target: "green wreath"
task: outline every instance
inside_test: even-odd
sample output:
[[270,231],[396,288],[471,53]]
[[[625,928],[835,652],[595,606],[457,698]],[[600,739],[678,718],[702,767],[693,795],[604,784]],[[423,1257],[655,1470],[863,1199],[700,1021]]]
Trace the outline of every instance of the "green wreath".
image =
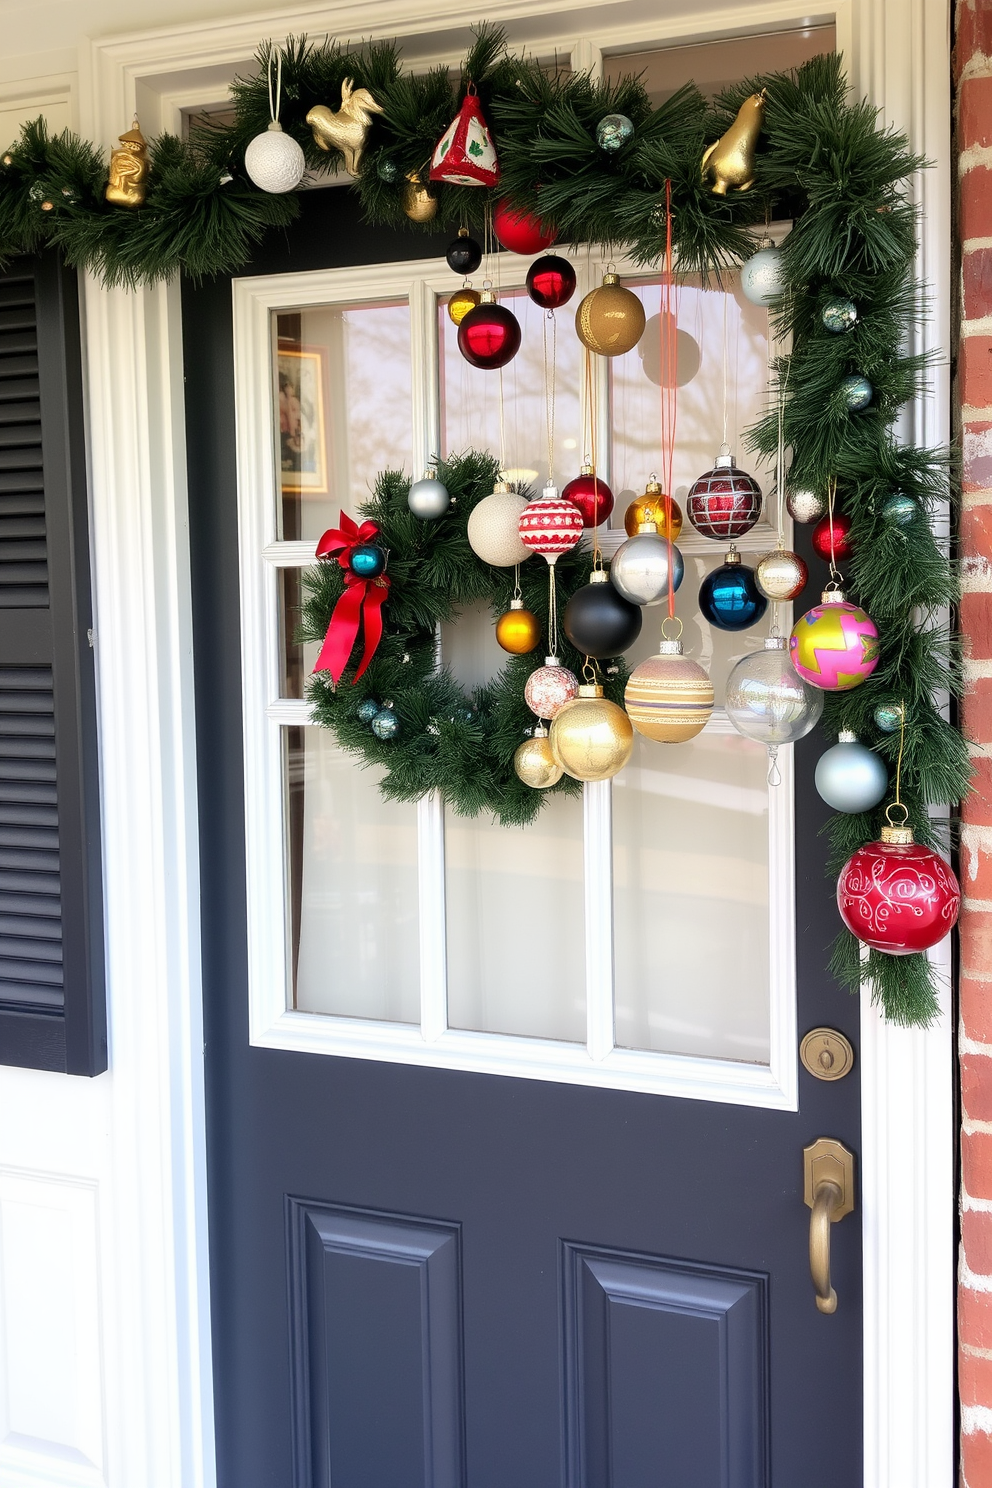
[[[424,521],[408,509],[409,478],[398,471],[383,472],[361,514],[379,527],[377,540],[388,552],[389,591],[382,608],[383,634],[371,662],[356,682],[364,647],[361,633],[337,688],[326,671],[314,672],[306,691],[316,723],[331,729],[344,749],[386,772],[379,786],[385,798],[413,802],[434,790],[461,816],[490,812],[504,825],[522,825],[534,819],[548,794],[579,794],[582,785],[568,776],[545,792],[527,786],[514,774],[513,754],[537,722],[523,700],[524,683],[546,654],[543,642],[529,655],[510,657],[494,679],[468,693],[446,666],[436,666],[435,638],[438,625],[453,621],[464,607],[487,604],[495,618],[507,610],[514,591],[514,570],[493,568],[474,555],[466,535],[468,517],[499,479],[499,463],[489,455],[471,452],[439,463],[438,474],[453,500],[446,514]],[[305,572],[300,639],[322,643],[346,582],[338,562],[325,560]],[[525,605],[539,619],[545,639],[548,633],[548,567],[538,556],[520,566],[520,586]],[[588,580],[593,560],[587,548],[560,555],[555,570],[560,607]],[[628,671],[621,657],[598,664],[606,696],[621,706]],[[376,737],[363,703],[389,704],[400,725],[392,740]],[[581,676],[585,659],[561,637],[557,650],[562,664]]]

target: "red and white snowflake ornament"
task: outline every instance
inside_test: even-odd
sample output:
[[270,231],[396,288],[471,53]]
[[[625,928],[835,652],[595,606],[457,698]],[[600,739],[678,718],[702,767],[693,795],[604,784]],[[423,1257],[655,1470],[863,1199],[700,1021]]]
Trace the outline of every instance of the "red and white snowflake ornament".
[[456,117],[435,148],[430,169],[430,180],[462,185],[494,186],[499,178],[499,168],[494,145],[473,85],[471,85]]

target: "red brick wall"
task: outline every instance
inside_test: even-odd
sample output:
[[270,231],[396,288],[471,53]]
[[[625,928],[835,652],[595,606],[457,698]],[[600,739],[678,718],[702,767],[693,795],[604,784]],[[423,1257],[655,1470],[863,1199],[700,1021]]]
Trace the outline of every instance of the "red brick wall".
[[967,1488],[992,1488],[992,0],[956,0],[955,15],[956,140],[959,178],[957,229],[961,248],[960,321],[956,391],[963,455],[961,548],[964,582],[961,622],[966,639],[967,686],[963,722],[976,768],[974,789],[964,805],[961,862],[965,905],[961,919],[961,1085],[962,1113],[961,1248],[959,1260],[959,1360],[962,1431],[962,1484]]

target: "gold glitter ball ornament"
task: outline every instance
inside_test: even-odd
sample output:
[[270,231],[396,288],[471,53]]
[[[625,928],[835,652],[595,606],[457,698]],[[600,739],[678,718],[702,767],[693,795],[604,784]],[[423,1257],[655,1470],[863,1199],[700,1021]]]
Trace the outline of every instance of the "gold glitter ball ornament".
[[450,320],[457,326],[469,311],[478,306],[481,300],[480,292],[466,286],[453,293],[448,301],[447,309]]
[[780,548],[767,554],[758,561],[755,570],[755,578],[761,593],[774,602],[787,602],[797,597],[805,587],[808,579],[808,569],[804,560],[796,553]]
[[524,741],[517,749],[514,756],[514,769],[519,779],[531,788],[542,790],[557,784],[564,772],[552,754],[548,732],[540,723],[534,730],[532,737]]
[[617,273],[607,272],[604,276],[602,285],[585,296],[577,308],[575,319],[576,331],[581,342],[589,350],[604,356],[618,356],[630,351],[640,339],[645,327],[645,314],[642,302],[636,294],[621,285]]
[[496,638],[500,646],[510,654],[519,655],[529,654],[536,648],[541,636],[541,628],[537,617],[524,607],[522,599],[513,599],[509,610],[500,617],[495,628]]
[[[652,480],[647,483],[644,494],[630,503],[625,511],[624,524],[628,536],[636,536],[641,523],[652,522],[657,526],[659,535],[667,540],[665,496],[661,485],[658,481]],[[672,520],[671,540],[676,541],[681,533],[683,522],[683,514],[678,503],[672,498],[670,505]]]
[[625,711],[605,698],[602,686],[584,684],[579,687],[577,697],[563,706],[552,721],[549,738],[554,759],[570,777],[581,781],[590,782],[606,780],[616,775],[629,761],[633,746],[633,728]]
[[690,740],[702,731],[712,714],[714,703],[714,689],[711,679],[697,662],[684,656],[681,643],[676,640],[662,640],[658,654],[639,664],[631,674],[625,689],[625,706],[632,725],[643,735],[658,742],[679,743]]

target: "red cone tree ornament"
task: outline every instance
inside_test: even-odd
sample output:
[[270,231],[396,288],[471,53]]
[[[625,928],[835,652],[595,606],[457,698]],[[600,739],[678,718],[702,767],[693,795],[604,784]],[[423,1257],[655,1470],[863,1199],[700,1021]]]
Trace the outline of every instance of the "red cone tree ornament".
[[470,364],[484,370],[494,370],[506,365],[518,351],[521,340],[521,328],[514,314],[504,306],[498,304],[492,291],[483,290],[479,305],[466,313],[458,324],[457,340],[461,354]]
[[554,243],[556,235],[555,230],[546,228],[539,218],[522,209],[515,208],[505,201],[496,204],[493,214],[493,230],[500,244],[510,251],[523,255],[541,254]]
[[907,955],[925,951],[938,943],[956,924],[960,906],[960,886],[950,865],[936,851],[915,842],[912,830],[904,825],[883,827],[880,840],[869,843],[854,853],[840,873],[837,889],[838,909],[845,924],[863,944],[890,955]]
[[494,145],[477,96],[472,83],[457,115],[435,148],[431,163],[430,180],[459,185],[492,187],[499,180],[499,169]]

